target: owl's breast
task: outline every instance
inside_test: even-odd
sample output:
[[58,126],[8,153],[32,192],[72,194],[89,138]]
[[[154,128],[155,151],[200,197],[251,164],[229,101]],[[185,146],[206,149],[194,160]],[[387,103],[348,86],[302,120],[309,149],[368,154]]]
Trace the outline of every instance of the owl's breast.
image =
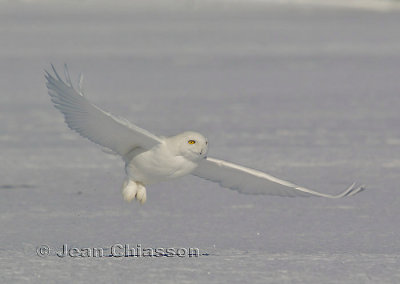
[[161,143],[160,145],[148,151],[141,152],[132,158],[126,165],[126,172],[130,179],[140,182],[146,185],[179,177],[189,174],[196,168],[198,164],[182,156],[176,156],[166,149]]

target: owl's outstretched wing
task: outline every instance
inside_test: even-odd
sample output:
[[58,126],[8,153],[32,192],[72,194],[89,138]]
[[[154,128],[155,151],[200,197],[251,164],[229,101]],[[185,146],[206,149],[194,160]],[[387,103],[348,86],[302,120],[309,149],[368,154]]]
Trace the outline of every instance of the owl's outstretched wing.
[[192,174],[199,177],[218,183],[222,186],[247,194],[261,194],[281,196],[289,196],[293,197],[298,196],[315,196],[331,198],[339,198],[353,195],[365,189],[363,188],[365,187],[352,185],[345,191],[337,195],[333,195],[321,193],[299,186],[287,181],[280,179],[257,170],[245,167],[221,160],[207,157],[209,158],[202,160]]
[[73,87],[66,64],[65,67],[65,83],[61,78],[56,71],[53,65],[52,66],[55,76],[54,78],[49,72],[45,71],[46,83],[49,94],[56,108],[60,110],[64,115],[65,121],[70,128],[86,138],[123,156],[130,152],[134,148],[140,147],[145,149],[149,149],[162,142],[160,138],[122,118],[114,116],[104,111],[91,103],[84,97],[81,86],[82,84],[82,75],[79,80],[78,91]]

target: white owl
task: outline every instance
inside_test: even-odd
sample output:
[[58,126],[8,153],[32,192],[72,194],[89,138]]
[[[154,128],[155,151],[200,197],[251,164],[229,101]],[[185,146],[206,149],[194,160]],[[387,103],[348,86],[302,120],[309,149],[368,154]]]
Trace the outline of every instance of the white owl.
[[242,193],[253,194],[264,194],[284,196],[315,196],[333,198],[337,198],[354,195],[365,188],[354,184],[339,195],[331,195],[317,192],[274,177],[263,172],[207,156],[208,148],[208,140],[200,133],[189,131],[170,137],[157,136],[123,119],[106,112],[91,103],[84,97],[82,89],[82,74],[79,79],[78,89],[74,89],[66,64],[64,69],[66,81],[62,80],[52,65],[55,77],[46,71],[47,87],[53,103],[65,115],[65,121],[70,128],[93,142],[110,149],[121,156],[126,164],[125,169],[127,176],[122,187],[122,193],[125,200],[130,201],[135,198],[143,204],[146,200],[146,186],[166,180],[190,174],[219,183],[221,186],[236,190]]

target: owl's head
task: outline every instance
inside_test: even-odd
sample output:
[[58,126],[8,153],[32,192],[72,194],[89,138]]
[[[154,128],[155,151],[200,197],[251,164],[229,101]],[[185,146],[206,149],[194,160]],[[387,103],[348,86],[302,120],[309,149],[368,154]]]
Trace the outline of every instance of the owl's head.
[[173,147],[176,155],[180,155],[185,157],[190,160],[197,160],[205,158],[207,154],[208,150],[208,142],[206,138],[202,134],[195,132],[187,131],[189,132],[184,132],[175,136],[168,138],[170,146],[174,145],[176,147]]

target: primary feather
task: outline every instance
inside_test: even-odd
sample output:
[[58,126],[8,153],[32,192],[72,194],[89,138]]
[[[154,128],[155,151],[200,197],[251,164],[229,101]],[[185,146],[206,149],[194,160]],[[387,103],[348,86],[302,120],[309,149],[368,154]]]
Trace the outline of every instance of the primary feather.
[[55,107],[59,109],[64,115],[65,121],[70,128],[95,143],[108,148],[122,156],[126,155],[133,149],[139,147],[145,149],[150,149],[161,142],[160,138],[124,119],[114,116],[91,103],[83,96],[82,89],[82,77],[80,77],[78,91],[73,87],[67,67],[64,68],[66,78],[66,82],[63,81],[52,65],[55,77],[46,71],[47,87]]
[[251,194],[264,194],[280,196],[289,196],[293,197],[298,196],[315,196],[331,198],[339,198],[356,194],[364,189],[361,185],[357,187],[353,184],[346,190],[340,194],[336,195],[323,194],[310,189],[305,188],[284,180],[275,177],[260,171],[213,158],[209,157],[199,163],[199,165],[192,174],[205,179],[219,183],[221,186],[236,190],[242,193]]

